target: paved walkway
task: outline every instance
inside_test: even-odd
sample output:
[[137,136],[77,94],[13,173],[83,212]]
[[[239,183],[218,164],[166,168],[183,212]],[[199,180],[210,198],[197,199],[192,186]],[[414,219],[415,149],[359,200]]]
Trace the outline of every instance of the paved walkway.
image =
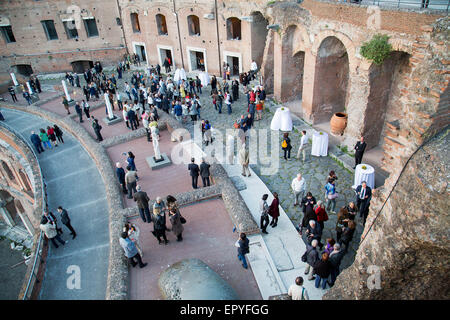
[[[104,184],[94,162],[86,151],[71,134],[65,132],[63,136],[65,143],[59,146],[38,155],[38,160],[42,170],[47,188],[49,210],[58,215],[56,208],[60,205],[68,210],[74,228],[77,232],[77,238],[73,241],[67,228],[61,224],[63,229],[63,239],[70,240],[67,244],[56,249],[50,244],[50,250],[46,262],[46,269],[39,299],[105,299],[109,251],[108,207],[106,197]],[[1,108],[7,123],[28,138],[31,130],[38,131],[39,128],[46,128],[50,123],[37,116],[14,110]],[[69,277],[75,273],[67,273],[69,266],[79,266],[81,283],[80,289],[69,289],[67,285]]]

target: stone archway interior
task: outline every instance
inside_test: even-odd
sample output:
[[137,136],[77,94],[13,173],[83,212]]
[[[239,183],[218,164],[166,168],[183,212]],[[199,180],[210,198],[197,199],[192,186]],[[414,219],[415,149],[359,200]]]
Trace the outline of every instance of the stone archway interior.
[[15,65],[14,68],[15,68],[17,73],[19,74],[27,77],[33,74],[33,70],[31,66],[32,65],[26,64],[18,64],[20,65]]
[[263,60],[264,52],[266,44],[266,40],[268,32],[267,28],[268,22],[261,13],[258,11],[251,14],[252,18],[251,29],[251,53],[252,59],[257,63],[258,67],[261,67]]
[[304,69],[305,51],[299,51],[294,54],[294,46],[298,46],[299,42],[302,41],[299,37],[297,26],[291,26],[286,30],[286,34],[283,39],[282,58],[283,59],[282,66],[283,64],[282,80],[281,101],[285,102],[298,100],[302,99],[303,79]]
[[385,128],[385,121],[389,122],[396,127],[398,126],[398,120],[402,118],[401,111],[403,111],[400,100],[400,91],[402,88],[402,75],[409,72],[409,54],[399,51],[395,51],[380,65],[373,64],[369,70],[369,75],[370,93],[368,98],[368,102],[364,119],[364,128],[363,135],[369,149],[381,144],[386,133]]
[[93,61],[89,60],[81,60],[79,61],[75,61],[71,63],[73,71],[73,72],[78,73],[83,73],[88,69],[93,68],[94,64],[93,65]]
[[339,112],[344,112],[346,108],[347,98],[347,93],[349,78],[349,58],[344,44],[336,37],[330,36],[323,40],[318,50],[316,61],[316,72],[314,88],[313,118],[315,123],[329,121],[334,113]]

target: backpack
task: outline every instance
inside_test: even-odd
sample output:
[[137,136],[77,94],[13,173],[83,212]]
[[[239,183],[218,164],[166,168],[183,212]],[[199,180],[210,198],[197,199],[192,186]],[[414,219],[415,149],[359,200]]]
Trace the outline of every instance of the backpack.
[[288,144],[287,146],[287,141],[285,140],[284,139],[281,145],[282,148],[287,148]]

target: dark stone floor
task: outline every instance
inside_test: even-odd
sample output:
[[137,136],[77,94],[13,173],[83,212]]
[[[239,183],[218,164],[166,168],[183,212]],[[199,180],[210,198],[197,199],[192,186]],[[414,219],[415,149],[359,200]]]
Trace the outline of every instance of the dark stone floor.
[[20,290],[22,286],[27,267],[24,263],[12,268],[10,267],[12,266],[22,261],[23,261],[22,253],[21,251],[11,250],[9,240],[0,240],[0,282],[1,286],[0,295],[0,300],[17,300]]

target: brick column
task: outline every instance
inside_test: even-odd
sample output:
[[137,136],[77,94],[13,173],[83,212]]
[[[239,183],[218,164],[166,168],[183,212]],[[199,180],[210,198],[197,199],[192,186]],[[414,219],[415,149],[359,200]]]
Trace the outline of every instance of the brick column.
[[309,123],[313,123],[313,108],[314,88],[316,65],[316,56],[309,50],[305,50],[304,73],[303,84],[302,107],[303,119]]

